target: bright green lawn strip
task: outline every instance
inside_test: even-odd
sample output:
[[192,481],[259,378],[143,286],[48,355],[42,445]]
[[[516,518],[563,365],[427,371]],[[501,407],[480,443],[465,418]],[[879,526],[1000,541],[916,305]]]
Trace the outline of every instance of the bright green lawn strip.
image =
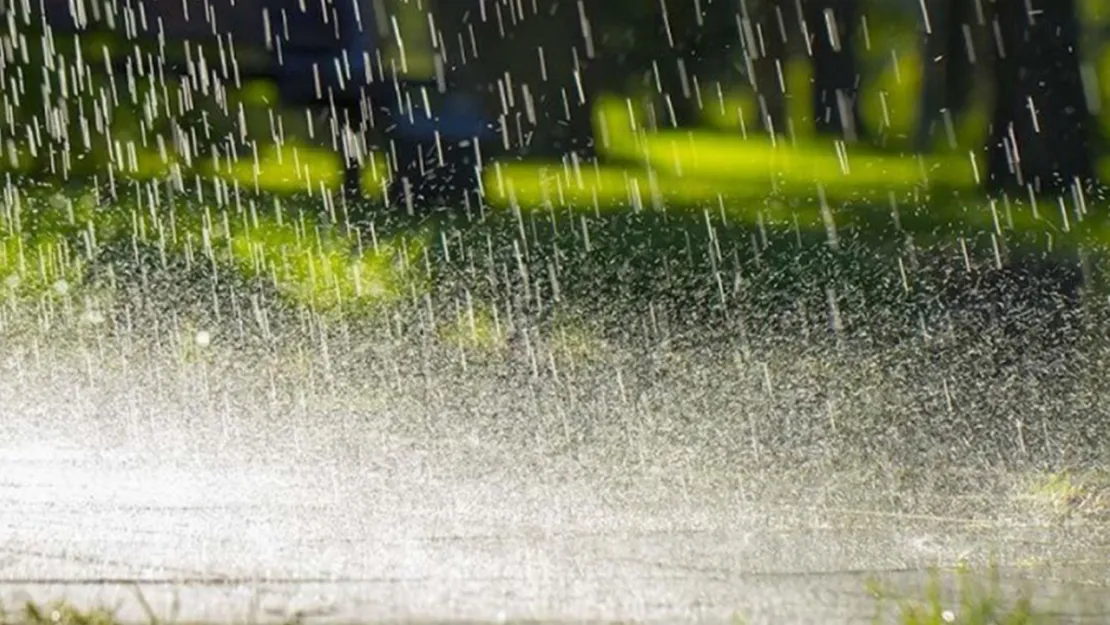
[[[428,288],[431,277],[421,260],[429,243],[458,229],[472,231],[466,238],[478,241],[489,228],[504,228],[504,235],[523,232],[525,211],[507,212],[504,224],[415,223],[393,236],[353,232],[321,222],[317,202],[264,195],[226,207],[190,200],[151,208],[136,199],[98,205],[91,194],[32,191],[10,204],[0,226],[4,244],[0,275],[10,287],[43,291],[63,280],[76,285],[84,266],[105,243],[133,241],[188,260],[233,266],[245,276],[270,280],[292,300],[320,309],[346,309],[405,297]],[[1105,246],[1110,242],[1110,227],[1105,219],[1090,216],[1074,222],[1075,209],[1045,201],[1034,210],[1027,202],[987,202],[981,198],[945,203],[937,201],[914,203],[911,193],[881,203],[874,194],[862,195],[847,203],[835,197],[765,197],[700,207],[641,208],[643,217],[657,215],[638,226],[620,216],[636,216],[635,208],[600,212],[591,206],[549,208],[545,211],[527,211],[530,230],[539,226],[578,232],[590,218],[595,237],[619,230],[624,241],[610,239],[609,246],[648,246],[663,254],[681,253],[682,237],[726,237],[748,238],[744,231],[797,242],[791,254],[809,256],[844,239],[884,249],[911,236],[919,247],[957,242],[985,250],[1014,243]],[[642,229],[672,231],[667,242],[648,232],[634,233]],[[568,242],[571,246],[589,247],[587,233]]]
[[293,300],[321,310],[359,308],[408,296],[413,288],[422,289],[425,271],[418,263],[430,234],[419,228],[391,237],[360,234],[323,223],[307,203],[271,195],[271,210],[260,209],[253,201],[235,207],[215,208],[209,203],[181,199],[151,207],[136,199],[123,199],[99,206],[93,194],[35,189],[16,196],[0,220],[0,276],[8,295],[46,292],[63,280],[72,285],[80,283],[85,266],[106,246],[123,246],[125,250],[142,246],[158,250],[161,255],[183,257],[188,264],[232,265],[247,277],[267,279]]

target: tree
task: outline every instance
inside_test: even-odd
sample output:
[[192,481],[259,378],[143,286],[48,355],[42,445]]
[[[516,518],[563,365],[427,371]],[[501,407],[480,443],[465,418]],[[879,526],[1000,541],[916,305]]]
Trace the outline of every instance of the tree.
[[[1079,31],[1074,0],[983,0],[979,4],[958,0],[930,0],[925,6],[924,75],[918,149],[928,149],[930,129],[944,109],[957,114],[969,99],[975,63],[990,58],[993,99],[988,141],[983,149],[987,162],[984,186],[990,194],[1013,193],[1023,197],[1031,188],[1035,193],[1066,194],[1077,182],[1083,186],[1095,181],[1090,145],[1092,126],[1080,73],[1078,43]],[[1005,331],[1026,335],[1030,319],[1045,338],[1057,343],[1071,341],[1082,317],[1076,313],[1084,277],[1074,250],[1058,249],[1050,253],[1019,246],[1009,251],[1005,266],[979,278],[978,293],[960,292],[959,307],[987,311],[986,323],[999,323]]]
[[975,4],[961,0],[933,0],[924,6],[922,23],[923,37],[921,54],[922,62],[922,80],[917,127],[914,138],[914,149],[920,153],[931,151],[940,124],[953,123],[966,113],[977,69],[988,64],[989,49],[992,39],[985,15]]
[[860,78],[855,47],[857,31],[860,21],[858,0],[813,0],[803,3],[804,18],[811,30],[813,72],[814,76],[813,105],[815,128],[819,134],[841,135],[854,141],[866,132],[858,109]]
[[745,56],[749,63],[749,74],[760,101],[761,127],[777,134],[785,134],[787,121],[784,78],[785,65],[790,53],[804,53],[810,58],[813,68],[813,99],[811,103],[815,129],[818,134],[840,136],[853,141],[865,133],[858,106],[860,79],[855,48],[856,32],[860,20],[858,0],[740,0],[741,5]]
[[646,96],[652,115],[646,120],[649,125],[658,128],[695,126],[700,122],[702,105],[711,95],[711,82],[725,74],[740,43],[736,26],[737,0],[659,0],[639,3],[608,0],[591,0],[583,4],[586,16],[593,27],[595,44],[590,82],[606,90]]
[[995,32],[994,101],[987,151],[987,188],[991,191],[1025,191],[1031,184],[1034,191],[1065,193],[1076,181],[1085,185],[1095,178],[1090,146],[1092,126],[1080,73],[1078,44],[1079,34],[1075,0],[991,0],[990,7]]

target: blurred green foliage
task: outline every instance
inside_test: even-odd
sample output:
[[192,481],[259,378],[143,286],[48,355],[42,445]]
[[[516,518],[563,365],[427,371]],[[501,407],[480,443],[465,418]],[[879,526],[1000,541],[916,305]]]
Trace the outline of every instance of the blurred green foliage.
[[[808,64],[794,61],[785,68],[795,134],[777,143],[745,136],[754,126],[754,97],[738,74],[736,57],[704,81],[703,129],[658,130],[634,91],[645,86],[636,75],[596,101],[591,115],[604,164],[509,159],[487,167],[484,180],[488,201],[499,208],[474,235],[474,250],[530,226],[535,235],[521,258],[488,262],[529,263],[535,286],[558,265],[562,291],[628,287],[585,274],[623,267],[646,282],[670,283],[676,259],[687,258],[686,274],[704,282],[697,288],[724,303],[728,289],[715,283],[726,260],[789,298],[791,278],[804,290],[876,252],[860,247],[862,240],[887,248],[905,244],[969,247],[989,258],[1003,255],[1008,241],[1040,246],[1064,240],[1110,242],[1103,221],[1075,200],[1047,206],[1026,201],[988,202],[972,192],[980,168],[970,150],[982,141],[987,99],[980,97],[959,130],[957,145],[924,159],[908,155],[921,79],[914,11],[872,2],[860,63],[864,71],[863,114],[882,137],[883,148],[838,145],[807,134]],[[369,245],[331,214],[342,175],[325,115],[280,103],[274,85],[264,80],[244,81],[241,88],[175,76],[145,76],[130,70],[150,61],[151,48],[90,34],[75,39],[26,30],[27,45],[6,49],[0,138],[10,181],[73,178],[76,191],[24,193],[10,186],[2,228],[4,254],[0,266],[7,287],[46,292],[61,280],[77,281],[83,267],[107,241],[142,240],[184,257],[214,255],[246,274],[271,281],[292,298],[323,308],[342,308],[425,288],[428,272],[417,268],[421,254],[443,254],[433,242],[448,226],[431,222]],[[492,50],[513,63],[513,81],[539,83],[537,45],[556,46],[581,34],[558,31],[554,22],[533,19]],[[1098,34],[1108,18],[1098,2],[1086,2],[1091,36],[1085,57],[1099,79],[1110,71],[1106,40]],[[618,47],[661,45],[660,41],[599,23],[598,38]],[[255,192],[300,196],[296,221],[258,207],[276,197]],[[386,179],[383,153],[376,154],[363,182],[372,200]],[[889,294],[911,292],[893,265],[871,277]],[[219,59],[219,49],[178,45],[159,52],[169,57]],[[611,19],[624,19],[630,6],[650,17],[641,2],[609,4]],[[162,196],[138,199],[137,180],[154,181]],[[412,54],[429,24],[410,18]],[[574,63],[547,50],[548,72]],[[113,70],[78,71],[82,60],[95,66],[114,59]],[[584,257],[564,262],[566,246],[587,250]],[[262,61],[250,51],[242,51],[241,68]],[[216,179],[217,198],[197,190]],[[1110,87],[1109,78],[1098,83],[1104,101]],[[780,252],[782,257],[761,273],[760,267]],[[714,250],[725,240],[732,250]]]
[[[0,138],[4,151],[3,165],[10,171],[36,175],[159,178],[239,170],[235,177],[243,181],[256,174],[268,187],[290,191],[335,188],[340,182],[337,157],[312,157],[319,171],[270,174],[266,169],[290,169],[283,163],[254,163],[274,153],[274,144],[300,143],[302,150],[335,151],[325,114],[282,105],[266,80],[246,80],[239,86],[146,71],[157,57],[217,64],[226,56],[216,45],[169,41],[164,48],[93,32],[76,37],[23,29],[18,34],[27,44],[7,52]],[[888,154],[908,153],[917,117],[921,64],[914,7],[895,8],[892,3],[870,2],[865,13],[866,28],[860,44],[863,116]],[[560,35],[560,22],[550,22],[542,39],[522,18],[516,32],[507,26],[497,29],[508,37],[502,43],[495,32],[478,31],[474,36],[490,36],[499,43],[486,45],[486,64],[505,73],[501,90],[532,84],[532,98],[543,98],[541,83],[565,84],[574,65],[549,48],[577,42],[574,22]],[[708,65],[699,79],[702,124],[722,136],[746,135],[756,127],[755,98],[742,75],[743,62],[737,41],[719,54],[726,62]],[[610,2],[594,16],[598,50],[627,60],[627,72],[640,71],[645,59],[667,59],[666,39],[652,36],[659,12],[640,3]],[[1086,16],[1085,64],[1103,102],[1110,93],[1110,50],[1106,36],[1107,12],[1098,1],[1083,3]],[[419,19],[430,3],[400,2],[397,22],[407,35],[387,42],[386,57],[399,54],[397,41],[403,41],[406,61],[413,73],[424,75],[435,56],[417,54],[430,48],[428,21]],[[811,78],[808,63],[795,58],[784,67],[793,140],[813,139],[807,91]],[[980,146],[985,136],[989,93],[979,92],[968,115],[958,121],[955,146],[938,138],[937,149],[963,154]],[[636,89],[651,91],[653,83],[630,75],[628,85],[614,84],[612,96],[622,99],[643,127],[655,132]],[[738,151],[733,159],[718,151],[707,132],[687,142],[695,149],[700,141],[742,176],[749,161]],[[236,52],[241,73],[263,62],[258,50],[245,49]],[[559,124],[539,119],[532,141]],[[376,191],[384,175],[375,173],[367,183],[368,191]],[[1102,126],[1110,131],[1110,111],[1097,110]],[[456,25],[440,26],[445,37],[459,30]],[[600,132],[598,142],[604,144],[610,139]],[[496,100],[514,96],[506,90]],[[109,60],[117,69],[105,72]],[[714,34],[728,44],[728,35]]]

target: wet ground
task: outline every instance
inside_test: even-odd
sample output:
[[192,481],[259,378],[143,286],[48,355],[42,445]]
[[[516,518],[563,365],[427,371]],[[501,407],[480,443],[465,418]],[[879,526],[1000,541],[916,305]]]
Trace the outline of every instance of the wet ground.
[[[955,456],[921,450],[887,423],[904,423],[908,433],[952,411],[945,392],[959,381],[949,366],[895,378],[886,362],[860,354],[840,360],[832,353],[767,357],[749,373],[677,353],[654,355],[674,366],[636,377],[623,356],[580,370],[540,376],[511,362],[459,365],[456,352],[401,346],[391,351],[305,339],[253,352],[217,333],[210,347],[132,332],[9,332],[0,378],[0,601],[68,599],[84,606],[118,606],[126,619],[146,620],[139,592],[158,614],[188,621],[303,618],[345,622],[466,620],[615,621],[659,622],[866,623],[876,615],[875,580],[895,595],[922,597],[932,569],[995,563],[1009,595],[1030,587],[1041,605],[1079,623],[1110,620],[1110,545],[1104,525],[1081,519],[1064,522],[1015,499],[1012,476],[970,446],[974,433],[955,422],[936,431],[954,441]],[[999,397],[1030,387],[1044,409],[1066,405],[1020,378]],[[853,419],[889,436],[885,443],[844,432]],[[979,461],[956,467],[943,459],[980,454]],[[809,466],[795,466],[789,458],[812,458]]]
[[[870,622],[877,607],[867,583],[878,579],[897,591],[920,596],[928,567],[995,560],[1010,591],[1028,581],[1048,606],[1058,599],[1075,621],[1104,622],[1109,614],[1104,583],[1110,547],[1087,528],[956,517],[941,508],[930,514],[885,514],[876,506],[853,510],[800,503],[793,506],[746,501],[744,492],[702,492],[654,483],[647,475],[632,486],[609,485],[550,472],[515,476],[508,466],[492,467],[488,476],[463,479],[415,446],[383,436],[365,438],[373,462],[323,460],[280,463],[273,458],[231,463],[214,456],[171,457],[124,450],[109,452],[32,442],[0,448],[0,591],[6,604],[27,597],[42,600],[66,597],[83,605],[122,605],[122,616],[144,618],[136,589],[164,616],[177,597],[181,620],[282,619],[300,611],[308,618],[344,621],[411,619],[530,619],[566,621],[722,622],[739,615],[753,623],[807,623]],[[471,458],[497,459],[475,448]]]

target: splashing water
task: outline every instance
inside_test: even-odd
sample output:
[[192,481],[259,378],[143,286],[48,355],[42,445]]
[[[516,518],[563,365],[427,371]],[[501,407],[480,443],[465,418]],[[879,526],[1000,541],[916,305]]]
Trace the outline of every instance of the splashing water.
[[[930,79],[898,42],[896,22],[827,12],[792,16],[776,38],[763,15],[717,2],[666,3],[441,3],[404,0],[367,3],[6,3],[0,40],[5,176],[0,234],[0,596],[111,604],[136,584],[160,611],[179,594],[185,619],[225,621],[243,615],[255,594],[266,618],[401,619],[861,622],[874,616],[870,577],[912,594],[931,568],[999,566],[1006,594],[1032,578],[1046,602],[1067,596],[1064,614],[1107,614],[1099,582],[1107,572],[1104,378],[1098,195],[1077,184],[1059,198],[1039,190],[982,201],[965,189],[985,179],[972,132],[943,117],[949,152],[899,147],[913,132],[912,90]],[[860,40],[879,77],[870,90],[821,72]],[[954,601],[940,620],[963,617]],[[956,121],[973,127],[975,106]]]

